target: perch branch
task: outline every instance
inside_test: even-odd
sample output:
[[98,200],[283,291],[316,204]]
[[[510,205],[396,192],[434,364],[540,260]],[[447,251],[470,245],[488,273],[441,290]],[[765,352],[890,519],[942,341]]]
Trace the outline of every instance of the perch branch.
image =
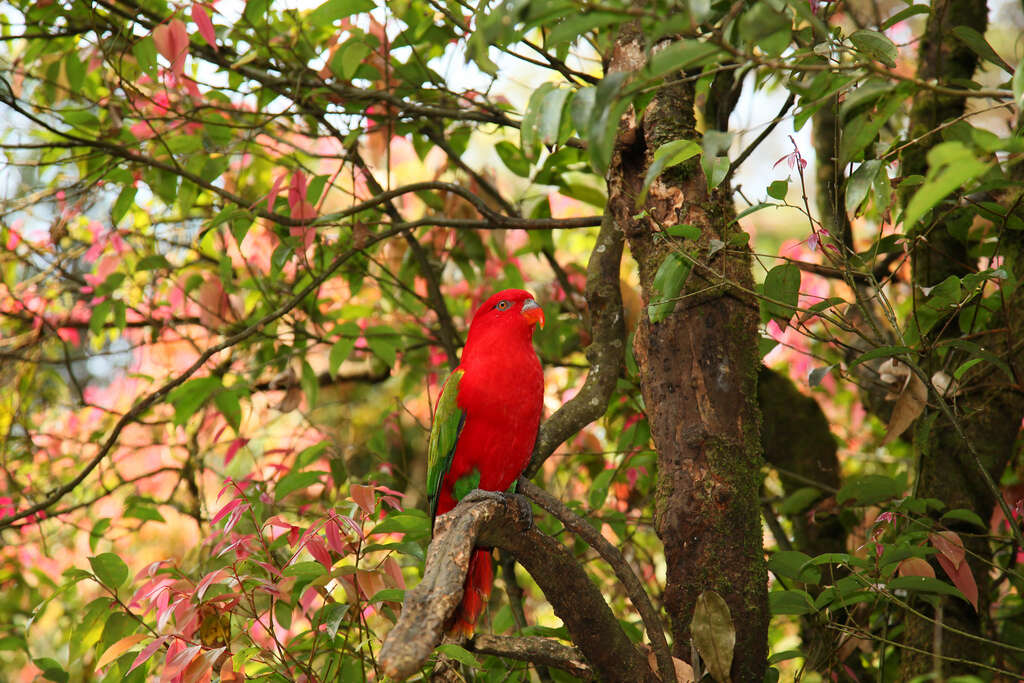
[[598,589],[571,553],[559,543],[533,527],[523,530],[531,523],[522,507],[485,499],[481,502],[462,502],[451,513],[437,517],[433,540],[429,548],[422,582],[407,594],[399,620],[389,634],[380,652],[379,661],[386,676],[401,680],[415,673],[441,640],[445,622],[461,599],[470,557],[475,544],[509,550],[533,578],[567,628],[573,641],[589,662],[597,677],[606,680],[657,681],[643,654],[631,643]]

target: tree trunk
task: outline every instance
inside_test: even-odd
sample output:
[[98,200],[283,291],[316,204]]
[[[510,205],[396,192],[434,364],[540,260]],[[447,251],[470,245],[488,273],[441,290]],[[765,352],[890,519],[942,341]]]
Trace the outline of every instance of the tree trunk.
[[[696,159],[666,171],[652,186],[642,207],[636,204],[654,151],[662,144],[679,139],[696,139],[693,82],[669,79],[644,112],[642,125],[630,111],[620,123],[616,147],[608,174],[609,209],[624,232],[638,266],[645,304],[662,298],[653,288],[655,273],[673,246],[659,229],[684,222],[701,228],[701,238],[680,245],[697,261],[673,311],[654,324],[645,309],[633,342],[647,414],[659,460],[655,526],[664,545],[667,570],[664,604],[671,618],[675,655],[690,660],[690,629],[696,600],[703,591],[716,591],[728,604],[737,635],[731,674],[734,681],[762,681],[766,665],[768,613],[766,575],[758,500],[761,461],[756,386],[759,361],[756,342],[758,317],[748,250],[723,247],[709,255],[711,240],[726,242],[738,233],[728,187],[711,191]],[[643,37],[627,27],[619,35],[607,71],[635,71],[644,61]]]

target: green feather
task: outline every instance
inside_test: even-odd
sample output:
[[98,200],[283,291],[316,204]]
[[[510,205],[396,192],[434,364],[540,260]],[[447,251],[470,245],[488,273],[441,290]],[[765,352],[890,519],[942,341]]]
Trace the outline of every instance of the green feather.
[[465,420],[465,411],[458,406],[457,401],[459,386],[464,371],[460,369],[453,372],[447,380],[439,400],[431,429],[428,452],[427,489],[428,505],[431,520],[435,517],[442,482],[452,463],[458,438]]

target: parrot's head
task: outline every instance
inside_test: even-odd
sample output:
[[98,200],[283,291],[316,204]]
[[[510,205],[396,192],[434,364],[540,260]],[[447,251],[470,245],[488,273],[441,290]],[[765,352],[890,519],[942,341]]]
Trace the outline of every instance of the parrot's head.
[[528,335],[532,333],[534,325],[544,326],[544,315],[543,310],[528,291],[517,289],[509,289],[495,293],[475,312],[470,329],[470,336],[475,336],[486,330],[502,329],[511,332],[516,330],[525,331]]

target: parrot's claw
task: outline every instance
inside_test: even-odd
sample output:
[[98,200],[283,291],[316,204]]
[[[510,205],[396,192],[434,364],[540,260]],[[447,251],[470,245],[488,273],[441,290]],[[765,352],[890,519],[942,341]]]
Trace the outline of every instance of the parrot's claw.
[[507,492],[485,490],[477,488],[470,491],[461,498],[460,502],[477,502],[490,501],[501,502],[507,508],[512,505],[517,507],[516,517],[520,522],[520,530],[524,532],[533,527],[533,514],[532,507],[528,499],[521,495]]
[[518,507],[517,518],[520,523],[520,531],[523,532],[529,531],[533,526],[533,510],[530,501],[524,496],[520,494],[506,494],[506,501],[512,501]]
[[505,502],[505,497],[503,493],[476,488],[470,491],[460,499],[460,502],[480,502],[488,500],[498,502]]

